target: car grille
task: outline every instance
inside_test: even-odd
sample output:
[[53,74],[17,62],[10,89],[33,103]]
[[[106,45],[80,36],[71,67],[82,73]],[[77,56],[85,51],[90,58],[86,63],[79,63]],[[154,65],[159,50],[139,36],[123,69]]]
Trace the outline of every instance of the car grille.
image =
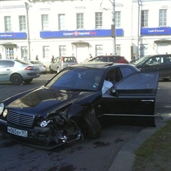
[[22,113],[18,113],[11,111],[10,110],[7,116],[7,121],[13,124],[20,126],[28,127],[32,127],[34,119],[34,115]]

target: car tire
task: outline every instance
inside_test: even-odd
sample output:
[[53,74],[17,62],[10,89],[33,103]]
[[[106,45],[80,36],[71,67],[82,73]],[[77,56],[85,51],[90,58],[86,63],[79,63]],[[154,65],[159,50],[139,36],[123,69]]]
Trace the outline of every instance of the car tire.
[[30,82],[34,79],[28,79],[23,81],[27,84],[32,83]]
[[90,111],[86,113],[84,113],[84,115],[82,117],[83,124],[82,125],[82,131],[85,138],[96,138],[100,136],[101,130],[101,126],[94,113],[94,110]]
[[22,76],[18,74],[15,74],[11,75],[11,76],[10,80],[12,84],[16,85],[20,85],[23,81]]
[[50,73],[53,73],[54,72],[51,67],[50,65],[49,68]]

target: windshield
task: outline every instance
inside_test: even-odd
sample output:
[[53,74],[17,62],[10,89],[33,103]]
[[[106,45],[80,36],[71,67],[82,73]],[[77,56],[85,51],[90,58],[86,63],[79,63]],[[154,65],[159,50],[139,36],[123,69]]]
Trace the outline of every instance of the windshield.
[[[102,74],[103,70],[99,69],[95,68],[97,69],[77,68],[70,68],[64,70],[58,74],[46,85],[44,86],[51,88],[67,90],[75,90],[96,91],[98,88],[102,78]],[[97,83],[96,86],[92,86],[95,84],[93,83]]]
[[151,57],[152,56],[145,56],[141,58],[134,63],[136,65],[141,65]]

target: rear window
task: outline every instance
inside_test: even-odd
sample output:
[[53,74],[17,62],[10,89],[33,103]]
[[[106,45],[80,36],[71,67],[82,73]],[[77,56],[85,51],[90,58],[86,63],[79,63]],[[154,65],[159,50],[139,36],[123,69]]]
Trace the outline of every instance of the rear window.
[[76,61],[75,57],[63,57],[63,61],[66,62],[76,62]]

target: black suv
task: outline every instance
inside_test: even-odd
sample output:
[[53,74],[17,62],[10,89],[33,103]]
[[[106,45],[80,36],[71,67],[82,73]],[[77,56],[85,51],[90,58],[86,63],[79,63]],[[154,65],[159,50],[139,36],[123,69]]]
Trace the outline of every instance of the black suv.
[[134,65],[142,71],[149,71],[158,70],[160,73],[160,79],[166,80],[171,79],[171,54],[159,54],[155,55],[151,55],[140,58],[139,60],[134,63]]

